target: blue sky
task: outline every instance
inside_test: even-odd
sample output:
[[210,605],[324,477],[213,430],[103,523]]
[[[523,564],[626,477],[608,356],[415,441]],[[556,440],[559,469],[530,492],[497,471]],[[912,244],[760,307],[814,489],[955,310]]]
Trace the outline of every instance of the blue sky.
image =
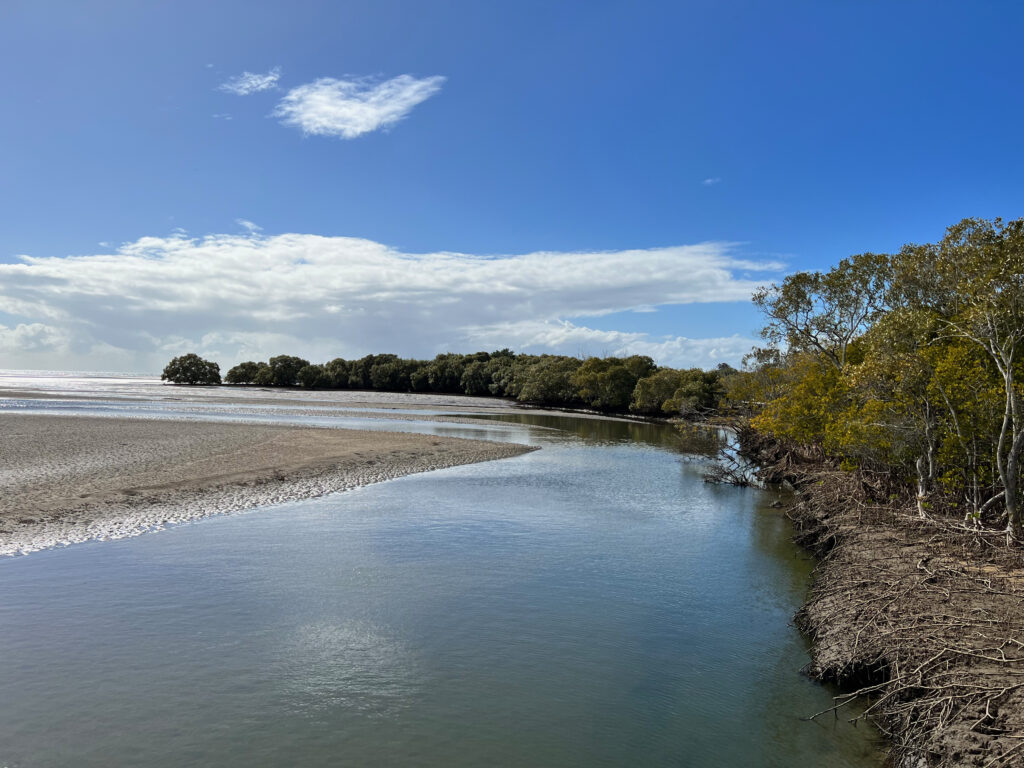
[[[0,5],[4,119],[0,126],[0,366],[157,370],[170,355],[194,349],[223,362],[295,351],[317,359],[387,351],[420,356],[487,345],[583,354],[638,351],[678,366],[735,362],[756,336],[758,317],[745,299],[751,286],[797,269],[824,268],[852,252],[894,250],[907,241],[931,241],[964,216],[1016,218],[1024,213],[1024,156],[1020,151],[1023,8],[1012,2],[282,2],[6,2]],[[231,83],[252,86],[246,96],[230,91]]]

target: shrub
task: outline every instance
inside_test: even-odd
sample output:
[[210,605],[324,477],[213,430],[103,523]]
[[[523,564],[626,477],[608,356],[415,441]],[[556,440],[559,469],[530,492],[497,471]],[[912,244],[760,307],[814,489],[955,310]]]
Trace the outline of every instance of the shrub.
[[193,353],[189,353],[172,359],[164,369],[161,375],[161,380],[166,380],[176,384],[201,385],[219,385],[221,381],[219,365],[214,362],[208,361]]

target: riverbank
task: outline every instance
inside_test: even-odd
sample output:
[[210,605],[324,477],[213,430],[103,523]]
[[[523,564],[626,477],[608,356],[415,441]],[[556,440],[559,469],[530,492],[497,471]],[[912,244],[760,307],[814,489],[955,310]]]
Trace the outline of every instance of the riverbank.
[[527,446],[406,433],[188,421],[80,417],[2,413],[0,455],[0,555],[11,555],[95,539],[123,538],[174,523],[345,490],[419,472],[519,455],[532,449]]
[[[918,516],[910,499],[892,498],[892,489],[880,478],[836,470],[817,456],[778,451],[779,446],[747,436],[747,449],[764,467],[767,478],[792,482],[800,500],[789,512],[799,531],[798,541],[820,557],[815,583],[796,623],[812,640],[810,676],[836,683],[849,692],[837,698],[835,716],[843,717],[844,706],[857,698],[867,701],[866,713],[891,741],[893,763],[901,768],[943,766],[997,767],[1024,764],[1024,555],[1018,547],[1007,548],[1002,532],[967,530],[957,519],[937,515],[926,520]],[[818,716],[832,719],[832,711]]]

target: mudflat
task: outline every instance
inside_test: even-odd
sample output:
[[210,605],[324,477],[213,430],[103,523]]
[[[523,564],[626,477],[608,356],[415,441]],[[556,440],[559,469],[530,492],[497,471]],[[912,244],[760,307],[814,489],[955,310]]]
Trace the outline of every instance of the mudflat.
[[245,424],[2,413],[0,417],[0,555],[10,555],[92,539],[119,538],[177,522],[274,503],[317,496],[418,472],[518,455],[531,450],[527,446],[406,433]]

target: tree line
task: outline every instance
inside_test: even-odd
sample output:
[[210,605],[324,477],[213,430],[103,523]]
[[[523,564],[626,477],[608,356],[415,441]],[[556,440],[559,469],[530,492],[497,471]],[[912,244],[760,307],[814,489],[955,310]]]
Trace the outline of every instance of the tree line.
[[[372,354],[353,360],[337,358],[318,365],[298,356],[278,355],[264,362],[246,361],[231,368],[223,377],[224,384],[313,389],[342,389],[494,396],[545,406],[586,408],[607,412],[662,416],[698,417],[719,411],[726,391],[725,380],[738,372],[724,363],[715,370],[659,368],[649,356],[579,358],[559,355],[525,355],[505,349],[492,352],[438,354],[433,360],[406,359],[393,354]],[[219,366],[192,354],[173,359],[161,378],[177,383],[200,384],[221,384]]]
[[1021,454],[1024,449],[1024,406],[1020,392],[1024,374],[1024,221],[966,219],[949,228],[942,239],[932,244],[908,244],[895,254],[866,253],[848,257],[826,272],[800,272],[754,294],[753,301],[764,311],[766,347],[750,353],[743,374],[730,378],[727,400],[747,410],[752,427],[783,440],[817,446],[847,468],[889,473],[911,489],[921,516],[941,507],[964,509],[968,524],[1006,525],[1013,538],[1021,539]]

